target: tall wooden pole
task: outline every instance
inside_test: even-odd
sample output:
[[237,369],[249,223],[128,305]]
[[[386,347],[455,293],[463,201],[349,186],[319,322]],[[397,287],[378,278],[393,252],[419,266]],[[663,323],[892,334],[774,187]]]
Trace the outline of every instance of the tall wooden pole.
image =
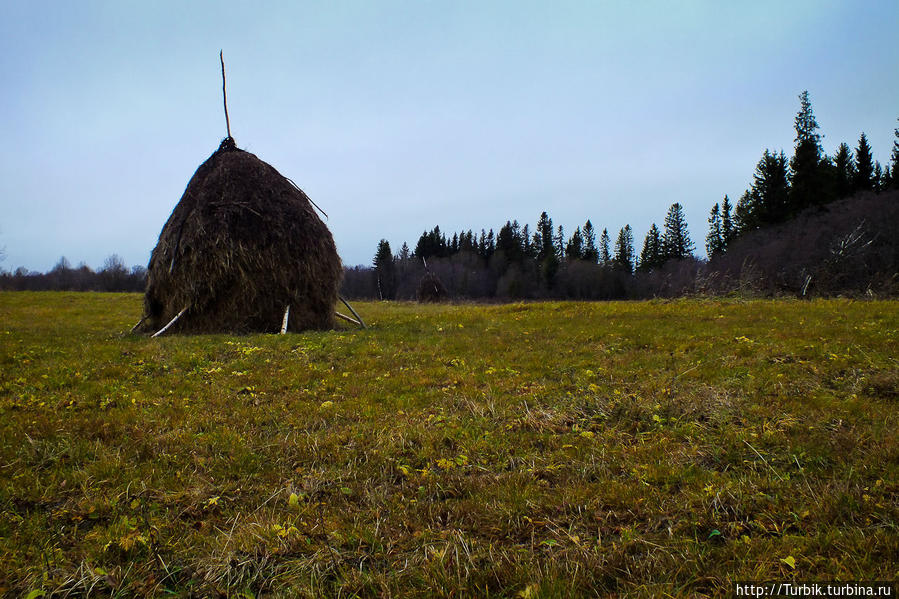
[[225,67],[223,57],[223,51],[220,50],[220,58],[222,71],[223,89],[223,98],[225,117],[226,119],[227,137],[231,139],[230,125],[228,113],[226,91]]

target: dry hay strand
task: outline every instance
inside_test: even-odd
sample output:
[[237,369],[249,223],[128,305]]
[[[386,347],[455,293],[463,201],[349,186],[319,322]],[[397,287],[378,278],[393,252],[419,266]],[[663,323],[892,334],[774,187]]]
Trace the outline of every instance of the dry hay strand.
[[187,310],[170,331],[183,333],[222,332],[279,332],[286,306],[290,306],[288,330],[332,328],[342,268],[331,233],[316,213],[307,195],[270,165],[250,153],[237,148],[230,136],[197,170],[161,232],[148,267],[143,331],[156,332],[187,306]]

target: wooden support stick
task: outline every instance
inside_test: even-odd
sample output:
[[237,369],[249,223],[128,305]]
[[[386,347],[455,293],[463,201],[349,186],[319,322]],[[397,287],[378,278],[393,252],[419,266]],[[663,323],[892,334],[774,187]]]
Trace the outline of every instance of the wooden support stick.
[[344,297],[340,296],[338,297],[351,312],[355,316],[358,321],[358,324],[364,329],[368,329],[361,317],[353,308]]
[[220,51],[220,57],[222,70],[223,88],[223,99],[224,109],[226,121],[227,137],[231,139],[230,125],[227,106],[226,89],[225,71],[225,67],[223,57],[223,51]]
[[339,312],[335,311],[335,315],[340,318],[347,321],[364,327],[364,326],[361,322]]
[[147,317],[143,316],[137,324],[133,326],[129,333],[134,333],[145,321]]
[[289,314],[290,310],[290,305],[288,304],[285,310],[282,322],[282,326],[279,334],[286,334],[288,325]]
[[161,335],[175,323],[186,311],[187,307],[183,308],[172,320],[161,329],[151,336],[151,338],[155,338]]
[[327,214],[310,198],[301,190],[293,180],[288,177],[284,177],[295,189],[301,193],[303,197],[304,197],[327,218],[329,218]]

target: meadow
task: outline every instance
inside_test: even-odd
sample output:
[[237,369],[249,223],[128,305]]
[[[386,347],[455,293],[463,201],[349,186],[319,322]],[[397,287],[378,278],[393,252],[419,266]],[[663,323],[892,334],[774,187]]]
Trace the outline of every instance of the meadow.
[[733,580],[899,580],[899,301],[691,299],[641,302],[420,305],[408,303],[360,303],[355,306],[371,326],[285,335],[143,337],[126,333],[142,314],[142,296],[134,294],[0,292],[0,595],[21,596],[440,597],[719,596],[731,593]]

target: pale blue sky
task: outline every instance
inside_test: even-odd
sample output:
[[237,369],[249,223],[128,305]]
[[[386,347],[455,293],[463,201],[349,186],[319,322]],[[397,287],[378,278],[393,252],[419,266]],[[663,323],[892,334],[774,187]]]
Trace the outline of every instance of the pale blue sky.
[[438,223],[444,231],[500,227],[508,218],[533,225],[543,209],[569,233],[588,219],[614,234],[628,222],[639,246],[652,221],[661,224],[671,202],[683,203],[697,248],[702,248],[709,208],[728,193],[735,201],[750,183],[754,167],[765,147],[792,153],[797,94],[808,88],[828,154],[843,140],[854,147],[865,130],[878,160],[887,163],[899,112],[899,1],[482,2],[64,2],[0,0],[0,245],[8,254],[0,268],[47,270],[62,256],[98,268],[109,254],[119,253],[129,265],[145,264],[164,223],[192,175],[225,135],[218,53],[223,48],[228,71],[229,110],[235,141],[298,183],[329,215],[328,223],[345,264],[370,263],[380,237],[388,238],[395,251]]

